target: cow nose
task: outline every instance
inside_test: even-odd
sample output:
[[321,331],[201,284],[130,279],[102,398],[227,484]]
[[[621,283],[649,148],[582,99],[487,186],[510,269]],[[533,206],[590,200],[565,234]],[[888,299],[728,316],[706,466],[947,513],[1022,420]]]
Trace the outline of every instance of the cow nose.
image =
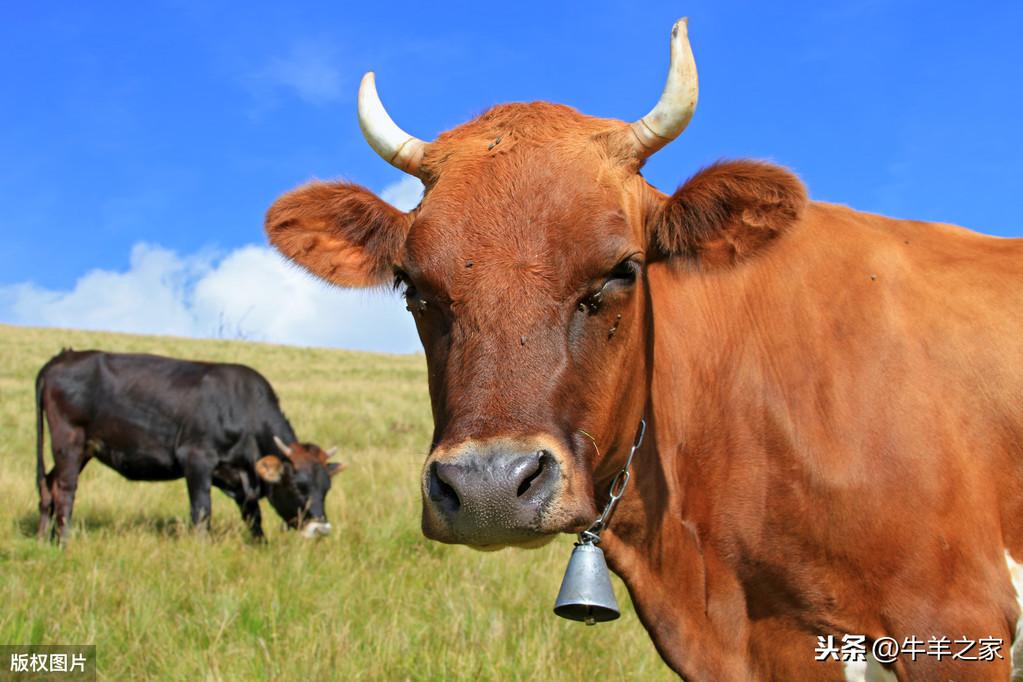
[[[428,503],[451,530],[455,541],[473,544],[494,544],[499,540],[514,542],[537,530],[541,509],[554,496],[561,474],[559,464],[549,451],[538,450],[527,454],[505,452],[489,453],[467,453],[453,460],[435,461],[429,466],[426,483]],[[485,537],[487,542],[472,542]]]

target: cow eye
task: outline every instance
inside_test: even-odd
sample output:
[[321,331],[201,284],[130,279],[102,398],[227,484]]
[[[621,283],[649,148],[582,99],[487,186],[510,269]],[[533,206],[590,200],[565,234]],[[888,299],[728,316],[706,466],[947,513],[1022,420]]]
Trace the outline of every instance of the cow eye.
[[614,267],[606,276],[600,289],[586,296],[578,305],[578,311],[593,314],[599,311],[605,296],[618,289],[628,287],[635,282],[641,268],[640,264],[631,258],[626,258]]
[[615,280],[622,282],[626,282],[630,283],[635,281],[639,272],[641,265],[631,258],[627,258],[619,263],[609,274],[605,285]]

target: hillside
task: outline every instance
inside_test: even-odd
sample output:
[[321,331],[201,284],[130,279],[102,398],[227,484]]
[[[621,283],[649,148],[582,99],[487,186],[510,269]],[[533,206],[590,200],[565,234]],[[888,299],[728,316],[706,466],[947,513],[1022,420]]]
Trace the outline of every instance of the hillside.
[[[624,616],[617,622],[590,628],[554,617],[551,610],[571,547],[568,535],[542,550],[483,553],[426,541],[420,533],[418,477],[432,429],[423,356],[394,356],[227,341],[203,341],[0,325],[0,598],[0,644],[96,643],[101,679],[281,679],[490,679],[671,678],[631,609],[623,584],[614,579]],[[187,526],[188,504],[184,481],[132,484],[95,461],[83,471],[76,502],[73,540],[66,551],[34,539],[38,500],[35,488],[33,381],[38,368],[63,346],[154,353],[251,365],[271,380],[300,438],[340,447],[340,458],[350,466],[335,480],[326,511],[335,528],[331,536],[313,543],[281,530],[278,518],[264,500],[263,515],[269,541],[264,547],[249,544],[234,502],[214,491],[212,533],[206,538],[193,535]]]

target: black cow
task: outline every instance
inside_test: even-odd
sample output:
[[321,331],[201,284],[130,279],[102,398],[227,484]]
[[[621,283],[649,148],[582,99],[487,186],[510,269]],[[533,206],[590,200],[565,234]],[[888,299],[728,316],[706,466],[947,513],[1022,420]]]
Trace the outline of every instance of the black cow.
[[[327,461],[331,455],[312,443],[299,443],[291,426],[279,408],[277,397],[267,380],[251,368],[241,365],[187,361],[153,355],[64,350],[45,364],[36,379],[37,437],[37,481],[40,497],[39,537],[46,538],[55,512],[60,540],[67,538],[79,473],[93,456],[131,480],[159,481],[186,478],[193,524],[207,530],[211,512],[211,483],[235,499],[254,538],[263,537],[259,501],[264,495],[287,524],[310,537],[330,532],[323,505],[331,477],[344,467]],[[54,468],[46,474],[43,453],[43,413],[49,423]]]

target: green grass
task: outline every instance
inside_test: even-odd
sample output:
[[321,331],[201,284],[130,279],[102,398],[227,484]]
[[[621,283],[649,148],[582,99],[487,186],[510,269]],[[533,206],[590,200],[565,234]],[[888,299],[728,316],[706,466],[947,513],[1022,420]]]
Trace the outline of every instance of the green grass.
[[[624,616],[617,622],[590,627],[556,618],[551,610],[572,543],[567,535],[542,549],[484,553],[427,541],[420,535],[418,476],[431,431],[424,359],[227,341],[206,341],[0,326],[0,644],[96,644],[101,679],[235,680],[490,679],[671,678],[633,612],[623,585],[614,579]],[[36,542],[33,383],[37,369],[63,346],[146,352],[251,365],[271,380],[300,438],[337,446],[349,468],[337,477],[326,506],[335,533],[315,543],[281,530],[275,512],[263,503],[266,546],[248,544],[235,504],[220,492],[214,492],[213,529],[208,537],[193,536],[187,525],[188,504],[184,482],[130,483],[95,461],[83,472],[76,501],[73,538],[67,550]]]

